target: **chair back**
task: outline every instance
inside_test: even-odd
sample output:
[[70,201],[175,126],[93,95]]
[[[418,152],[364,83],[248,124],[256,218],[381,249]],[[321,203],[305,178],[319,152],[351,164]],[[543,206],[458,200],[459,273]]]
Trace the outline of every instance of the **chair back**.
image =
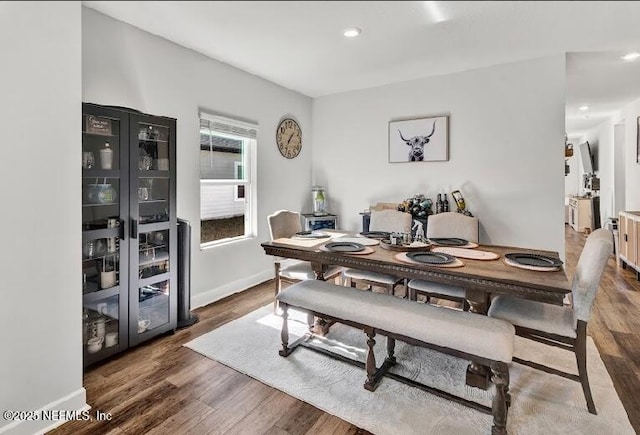
[[594,299],[600,283],[601,276],[613,249],[612,234],[609,230],[603,229],[598,229],[589,235],[582,252],[579,258],[572,284],[572,293],[574,317],[574,321],[580,320],[588,322],[590,315]]
[[301,218],[299,213],[286,210],[280,210],[267,217],[270,233],[271,240],[282,238],[290,238],[298,232],[302,231]]
[[448,237],[465,239],[470,242],[478,243],[478,232],[479,222],[477,218],[468,216],[455,212],[446,212],[437,214],[429,215],[427,223],[427,238],[448,238]]
[[371,231],[377,231],[392,232],[405,233],[409,234],[411,232],[412,220],[411,214],[404,212],[388,209],[390,210],[371,210],[370,225],[369,227]]

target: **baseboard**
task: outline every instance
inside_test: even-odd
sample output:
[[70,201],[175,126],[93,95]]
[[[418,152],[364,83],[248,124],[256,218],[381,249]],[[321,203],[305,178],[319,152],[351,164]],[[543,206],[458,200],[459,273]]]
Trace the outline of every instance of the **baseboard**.
[[[37,410],[33,410],[29,416],[34,420],[26,421],[15,421],[7,425],[0,428],[0,434],[13,435],[24,435],[43,434],[69,421],[60,419],[59,415],[54,411],[76,411],[79,419],[83,418],[81,414],[83,411],[87,411],[91,408],[86,402],[86,390],[81,388],[68,395],[48,404]],[[26,410],[14,410],[17,411],[28,411]]]
[[192,295],[191,300],[191,308],[193,309],[204,306],[259,284],[274,278],[274,272],[271,268],[270,270],[261,272],[255,275],[241,279],[196,295]]

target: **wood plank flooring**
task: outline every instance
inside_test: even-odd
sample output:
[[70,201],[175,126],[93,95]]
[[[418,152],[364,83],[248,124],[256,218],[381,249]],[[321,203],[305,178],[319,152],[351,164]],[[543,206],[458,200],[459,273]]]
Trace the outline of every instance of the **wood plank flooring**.
[[[50,432],[54,434],[256,434],[283,435],[326,434],[365,434],[369,433],[342,420],[185,348],[182,344],[256,309],[272,301],[272,283],[268,282],[195,311],[200,315],[200,322],[173,335],[161,337],[85,372],[84,381],[92,416],[96,410],[111,413],[111,421],[70,422]],[[616,267],[613,255],[606,270],[597,296],[589,329],[636,432],[640,432],[640,402],[636,399],[640,387],[640,283],[633,272]],[[573,275],[577,260],[584,244],[585,236],[567,227],[565,237],[568,276]]]

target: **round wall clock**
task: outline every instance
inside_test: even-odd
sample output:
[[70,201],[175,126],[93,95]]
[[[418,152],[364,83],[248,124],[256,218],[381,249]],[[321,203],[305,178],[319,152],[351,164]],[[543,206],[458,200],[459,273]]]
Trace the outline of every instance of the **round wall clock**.
[[302,133],[299,124],[294,120],[290,118],[285,118],[280,123],[276,132],[276,143],[281,154],[286,158],[291,159],[297,157],[301,151],[302,143]]

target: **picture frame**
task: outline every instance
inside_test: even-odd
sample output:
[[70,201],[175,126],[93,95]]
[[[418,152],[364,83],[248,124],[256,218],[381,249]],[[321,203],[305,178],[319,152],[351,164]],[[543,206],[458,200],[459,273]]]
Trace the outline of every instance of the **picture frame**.
[[389,122],[389,163],[449,161],[449,115],[439,115],[435,116],[410,119],[393,120]]
[[640,163],[640,115],[637,119],[637,155],[636,160],[639,165]]

